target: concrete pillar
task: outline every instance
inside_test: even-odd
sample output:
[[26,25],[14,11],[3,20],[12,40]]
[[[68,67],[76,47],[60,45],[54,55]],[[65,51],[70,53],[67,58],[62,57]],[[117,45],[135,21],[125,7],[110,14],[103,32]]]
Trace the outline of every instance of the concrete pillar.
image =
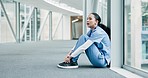
[[52,11],[50,11],[49,14],[49,40],[52,40]]
[[37,12],[38,14],[37,9],[36,7],[34,10],[34,27],[32,27],[32,30],[33,34],[32,32],[33,36],[32,36],[34,41],[37,41],[37,25],[38,19]]
[[111,3],[111,59],[112,61],[111,66],[114,67],[121,67],[123,62],[123,0],[112,0]]
[[138,68],[141,68],[142,50],[141,46],[142,46],[141,36],[142,28],[142,22],[141,7],[141,0],[131,0],[131,66]]
[[92,9],[92,13],[93,12],[97,13],[97,9],[99,9],[98,6],[99,1],[97,0],[93,0],[92,7],[93,5]]
[[16,2],[15,6],[16,4],[16,39],[18,40],[16,40],[19,44],[21,40],[20,39],[20,3],[18,2]]
[[86,34],[86,30],[87,30],[86,26],[87,16],[87,0],[83,0],[83,34]]
[[111,27],[111,20],[110,22],[111,18],[111,0],[108,0],[107,3],[107,25],[110,29]]

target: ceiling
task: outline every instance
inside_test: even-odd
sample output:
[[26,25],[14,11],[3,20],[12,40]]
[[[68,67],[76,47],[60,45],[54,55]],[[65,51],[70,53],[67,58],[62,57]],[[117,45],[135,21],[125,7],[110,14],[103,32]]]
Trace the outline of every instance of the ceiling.
[[[76,12],[74,12],[63,9],[59,7],[57,7],[51,4],[46,2],[43,0],[14,0],[17,1],[23,4],[27,4],[33,6],[43,9],[46,9],[50,11],[57,12],[64,14],[71,15],[80,15]],[[53,0],[59,2],[59,3],[63,3],[67,4],[67,5],[75,8],[82,11],[83,5],[83,0]]]
[[70,6],[77,8],[75,9],[83,10],[83,0],[60,0],[60,2],[65,3]]

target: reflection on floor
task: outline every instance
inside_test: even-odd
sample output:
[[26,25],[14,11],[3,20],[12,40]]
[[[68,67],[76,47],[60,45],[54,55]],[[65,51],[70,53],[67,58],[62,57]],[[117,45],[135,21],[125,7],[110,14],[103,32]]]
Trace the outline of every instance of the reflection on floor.
[[141,67],[142,69],[148,71],[148,64],[142,64]]

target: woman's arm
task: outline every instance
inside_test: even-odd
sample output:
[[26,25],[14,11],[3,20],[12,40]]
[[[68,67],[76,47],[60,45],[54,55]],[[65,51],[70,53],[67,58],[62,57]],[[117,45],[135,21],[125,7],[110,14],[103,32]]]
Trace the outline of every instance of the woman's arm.
[[82,52],[84,52],[87,48],[93,44],[93,41],[89,40],[86,41],[86,42],[74,51],[71,55],[71,57],[75,57]]
[[[82,52],[84,52],[89,46],[93,44],[94,43],[90,40],[87,40],[86,42],[73,52],[72,51],[73,49],[67,54],[64,60],[64,62],[69,63],[71,58],[74,57],[75,57]],[[74,45],[74,47],[75,47],[75,46]]]

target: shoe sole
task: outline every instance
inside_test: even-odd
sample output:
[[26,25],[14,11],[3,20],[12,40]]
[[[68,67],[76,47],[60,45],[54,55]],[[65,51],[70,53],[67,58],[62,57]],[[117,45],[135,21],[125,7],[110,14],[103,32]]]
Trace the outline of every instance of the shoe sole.
[[66,66],[68,67],[57,65],[57,67],[65,69],[69,69],[78,68],[78,66]]

